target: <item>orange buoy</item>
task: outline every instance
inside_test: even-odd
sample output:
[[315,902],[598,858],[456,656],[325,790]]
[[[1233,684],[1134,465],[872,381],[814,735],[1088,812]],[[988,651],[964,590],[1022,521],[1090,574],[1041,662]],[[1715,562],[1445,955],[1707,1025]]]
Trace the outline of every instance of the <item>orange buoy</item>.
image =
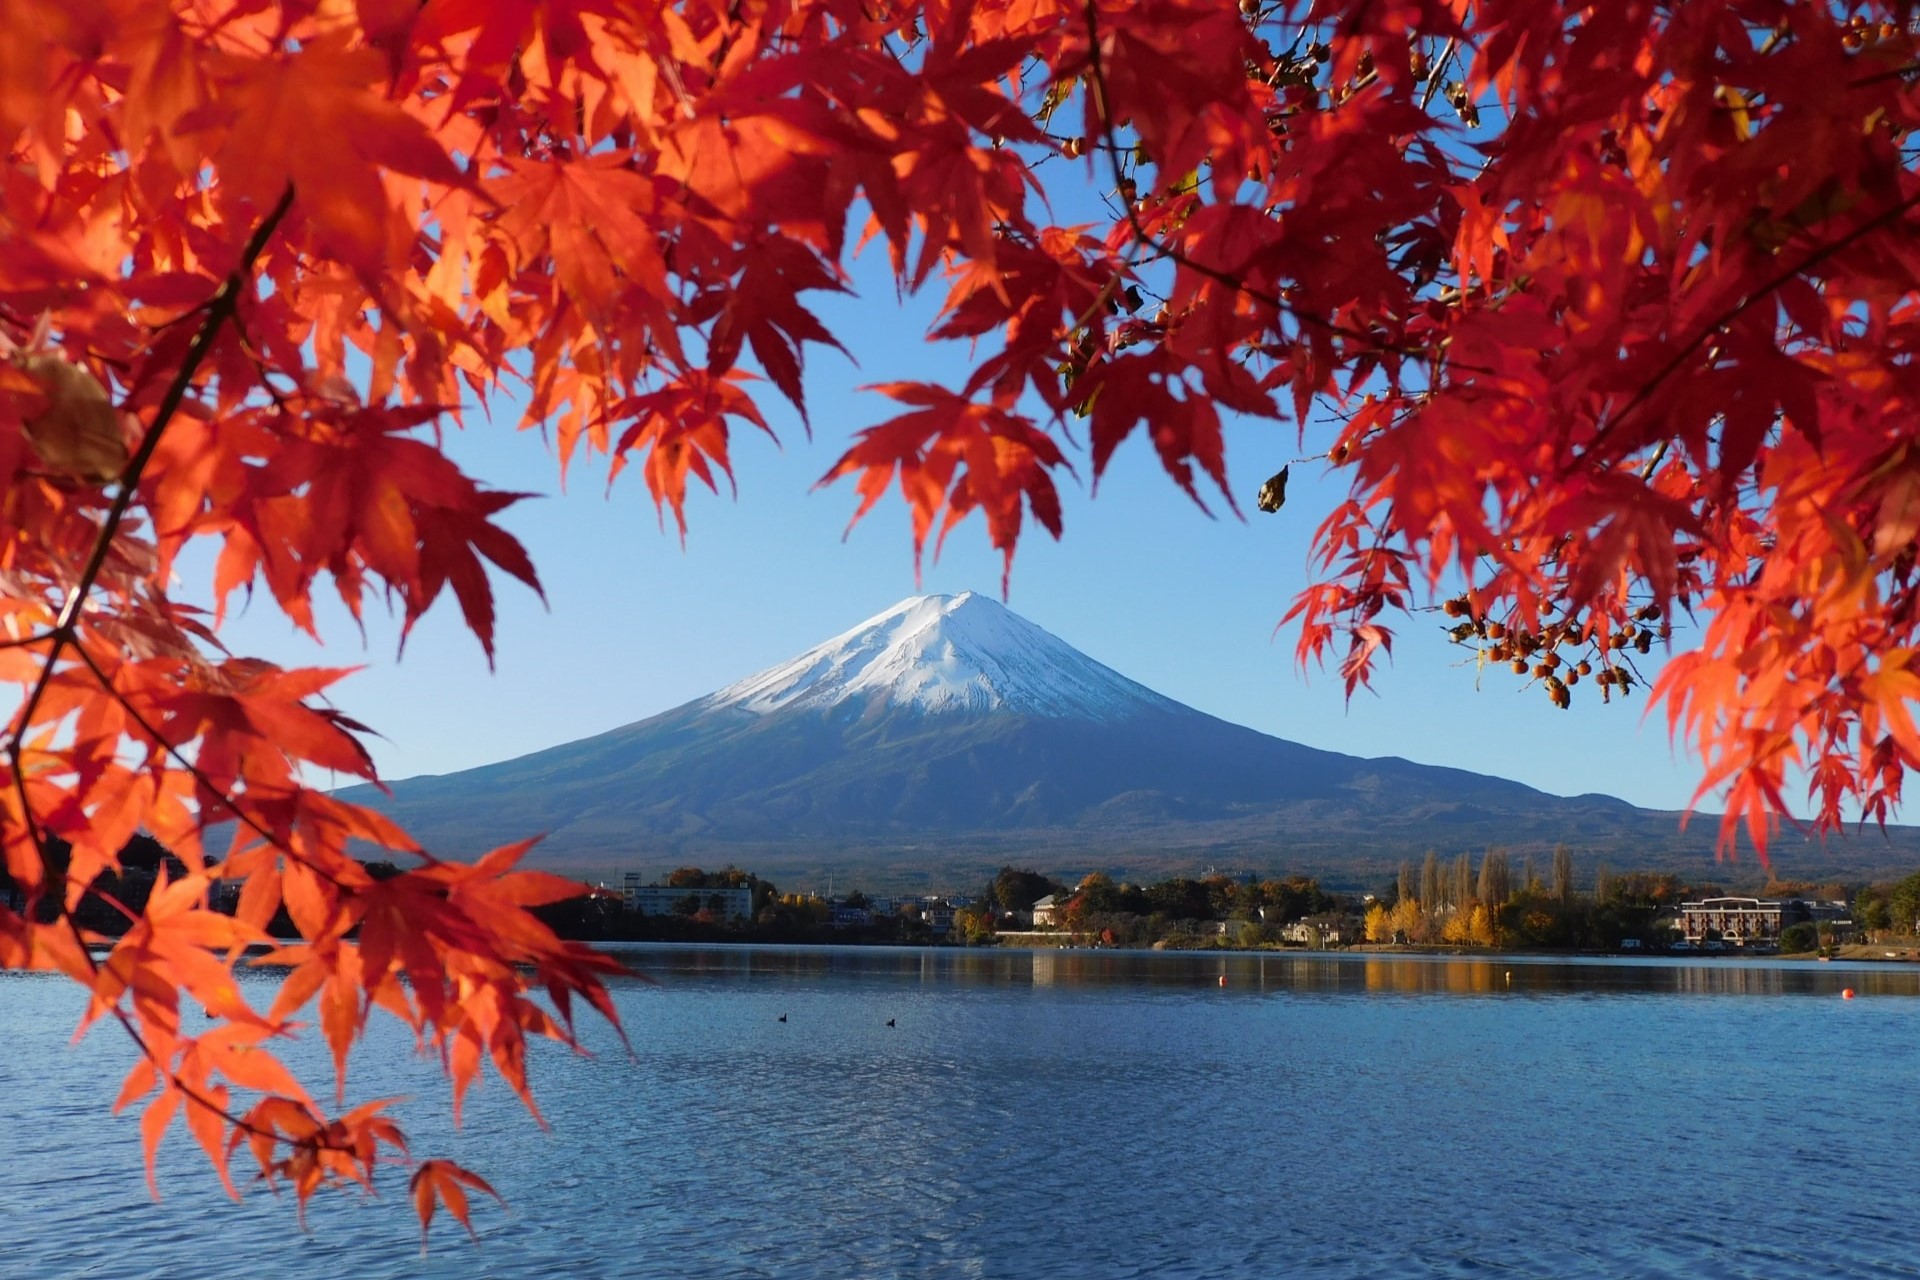
[[1850,1000],[1855,998],[1855,990],[1849,987],[1842,990],[1841,994],[1843,999]]

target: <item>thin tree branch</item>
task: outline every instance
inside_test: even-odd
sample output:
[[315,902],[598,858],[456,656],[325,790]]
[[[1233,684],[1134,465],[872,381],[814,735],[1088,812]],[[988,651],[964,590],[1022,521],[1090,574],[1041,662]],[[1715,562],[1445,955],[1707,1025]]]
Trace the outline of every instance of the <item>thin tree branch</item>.
[[56,633],[52,630],[17,639],[0,641],[0,650],[28,647],[49,642],[56,638]]
[[291,183],[243,247],[238,262],[205,306],[201,323],[159,405],[152,426],[123,471],[117,492],[78,580],[71,586],[50,633],[51,647],[39,676],[15,715],[10,732],[13,758],[18,761],[19,742],[45,695],[62,654],[75,638],[75,623],[84,602],[97,581],[144,472],[172,418],[183,401],[197,371],[211,349],[221,325],[236,312],[240,292],[251,276],[252,266],[290,207],[294,193]]
[[[350,1144],[325,1142],[326,1127],[321,1127],[317,1135],[306,1138],[294,1138],[269,1129],[263,1129],[219,1104],[180,1077],[152,1046],[131,1015],[117,1001],[107,1009],[169,1088],[180,1093],[189,1103],[217,1115],[238,1130],[296,1150],[341,1151],[354,1154],[356,1149]],[[101,969],[86,942],[85,932],[63,904],[60,917],[73,937],[77,949],[97,982]]]
[[[1152,236],[1141,223],[1133,201],[1124,198],[1125,174],[1121,167],[1113,120],[1108,105],[1105,73],[1100,51],[1096,0],[1086,0],[1084,10],[1089,42],[1089,78],[1116,187],[1120,192],[1128,224],[1135,237],[1177,264],[1205,278],[1270,307],[1302,324],[1363,345],[1374,351],[1418,360],[1436,355],[1432,349],[1391,344],[1372,334],[1337,323],[1294,307],[1277,293],[1268,293],[1250,286],[1234,275],[1197,262],[1176,247]],[[1455,363],[1452,368],[1492,375],[1494,370]]]
[[1443,80],[1444,75],[1458,49],[1458,36],[1449,37],[1439,60],[1428,69],[1428,80],[1421,97],[1419,105],[1422,111],[1427,109],[1435,92]]
[[242,290],[252,278],[251,267],[286,215],[295,195],[290,183],[243,248],[238,262],[206,305],[202,321],[156,411],[154,422],[121,477],[119,492],[111,506],[88,563],[57,619],[57,627],[69,627],[100,573],[112,541],[124,519],[140,479],[223,324],[235,316]]
[[1789,281],[1849,248],[1860,240],[1894,222],[1920,204],[1920,191],[1857,226],[1843,236],[1819,246],[1794,264],[1743,295],[1721,313],[1701,326],[1694,336],[1681,346],[1655,374],[1638,388],[1633,396],[1596,437],[1588,452],[1592,452],[1610,436],[1616,434],[1627,417],[1647,402],[1654,392],[1714,336],[1754,305],[1767,298]]
[[115,684],[84,645],[76,643],[72,649],[94,676],[102,689],[124,710],[150,739],[203,789],[217,798],[236,819],[291,861],[299,863],[338,888],[348,888],[334,874],[298,854],[245,810],[235,796],[215,784],[195,762],[188,760],[178,747],[164,736]]
[[[50,645],[38,677],[13,718],[7,749],[23,820],[45,868],[47,841],[37,821],[26,786],[23,753],[24,738],[66,652],[72,648],[106,688],[177,761],[186,762],[112,686],[78,640],[78,621],[82,607],[98,580],[148,464],[224,324],[236,316],[241,294],[252,278],[252,267],[291,207],[294,191],[290,183],[245,243],[235,265],[203,308],[200,324],[162,398],[147,434],[121,474],[118,488],[83,569],[71,587],[50,631],[40,636],[7,643],[7,647],[44,643]],[[172,1087],[194,1104],[216,1113],[241,1130],[298,1148],[326,1149],[332,1145],[316,1139],[294,1139],[260,1129],[219,1106],[180,1079],[158,1055],[127,1012],[116,1004],[110,1009],[139,1050]],[[63,900],[59,912],[87,966],[97,980],[101,968],[88,949],[85,934]],[[205,778],[194,766],[188,766],[198,779]]]

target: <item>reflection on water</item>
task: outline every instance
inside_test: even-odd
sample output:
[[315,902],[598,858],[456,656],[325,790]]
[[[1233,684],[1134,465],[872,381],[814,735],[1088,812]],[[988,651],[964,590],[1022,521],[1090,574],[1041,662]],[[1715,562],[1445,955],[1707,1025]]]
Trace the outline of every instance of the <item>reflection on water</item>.
[[1836,995],[1849,987],[1861,995],[1920,995],[1920,966],[1827,963],[1730,958],[1704,959],[1414,955],[1410,954],[1145,952],[1092,949],[966,949],[658,945],[623,948],[616,953],[649,978],[775,981],[917,981],[927,985],[1162,988],[1176,990],[1212,986],[1243,992],[1499,995],[1693,994],[1708,995]]
[[[446,1280],[601,1277],[1152,1280],[1459,1276],[1841,1278],[1920,1277],[1920,1179],[1915,1178],[1912,1098],[1920,1057],[1920,972],[1904,968],[1732,961],[1578,961],[1366,955],[680,947],[622,952],[649,980],[625,980],[613,992],[634,1051],[594,1029],[594,1059],[536,1052],[532,1075],[552,1131],[539,1131],[497,1081],[475,1092],[460,1133],[447,1124],[443,1087],[392,1023],[379,1022],[348,1099],[404,1092],[416,1151],[462,1159],[492,1180],[513,1208],[476,1207],[477,1246],[441,1230],[424,1257],[399,1176],[387,1178],[382,1200],[322,1196],[301,1235],[288,1205],[257,1194],[229,1205],[190,1143],[176,1135],[161,1151],[162,1204],[144,1194],[137,1121],[105,1110],[127,1067],[127,1047],[106,1034],[66,1046],[81,1004],[73,985],[39,975],[0,975],[1,1204],[13,1224],[0,1277],[198,1277],[221,1269],[278,1280]],[[305,1043],[292,1052],[324,1078],[325,1048]]]

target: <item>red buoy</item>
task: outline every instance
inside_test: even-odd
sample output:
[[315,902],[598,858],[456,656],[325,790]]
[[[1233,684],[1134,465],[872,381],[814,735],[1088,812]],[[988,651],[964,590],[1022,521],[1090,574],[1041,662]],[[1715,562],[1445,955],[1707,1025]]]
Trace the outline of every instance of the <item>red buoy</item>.
[[1224,987],[1228,985],[1228,979],[1226,975],[1223,974],[1218,977],[1218,985]]
[[1849,987],[1842,990],[1841,994],[1843,999],[1850,1000],[1855,998],[1855,990]]

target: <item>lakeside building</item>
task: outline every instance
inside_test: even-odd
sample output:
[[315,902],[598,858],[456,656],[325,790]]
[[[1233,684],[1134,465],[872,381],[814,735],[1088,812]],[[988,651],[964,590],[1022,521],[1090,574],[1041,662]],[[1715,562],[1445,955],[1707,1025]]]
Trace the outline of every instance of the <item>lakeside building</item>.
[[1315,948],[1337,948],[1351,945],[1364,939],[1364,922],[1352,916],[1337,912],[1328,912],[1308,916],[1281,926],[1281,936],[1286,941]]
[[1851,905],[1845,900],[1818,900],[1806,901],[1796,900],[1788,904],[1788,909],[1783,915],[1784,922],[1789,925],[1803,921],[1827,926],[1838,936],[1849,936],[1856,932]]
[[1836,940],[1845,940],[1856,931],[1849,904],[1843,900],[1769,900],[1750,898],[1722,897],[1682,903],[1675,926],[1686,944],[1697,946],[1715,938],[1732,947],[1777,947],[1782,931],[1796,924],[1811,923],[1821,926],[1823,935],[1830,933]]
[[1036,901],[1032,908],[1032,924],[1035,929],[1057,927],[1065,920],[1066,900],[1060,896],[1049,894]]
[[1718,941],[1732,947],[1760,947],[1777,946],[1782,929],[1783,902],[1753,898],[1718,897],[1681,903],[1679,927],[1686,944],[1697,945],[1710,941]]
[[640,873],[626,873],[621,896],[624,909],[651,916],[679,915],[681,906],[690,897],[697,899],[700,909],[709,910],[716,919],[747,921],[751,919],[753,891],[750,887],[724,888],[699,888],[642,883]]

